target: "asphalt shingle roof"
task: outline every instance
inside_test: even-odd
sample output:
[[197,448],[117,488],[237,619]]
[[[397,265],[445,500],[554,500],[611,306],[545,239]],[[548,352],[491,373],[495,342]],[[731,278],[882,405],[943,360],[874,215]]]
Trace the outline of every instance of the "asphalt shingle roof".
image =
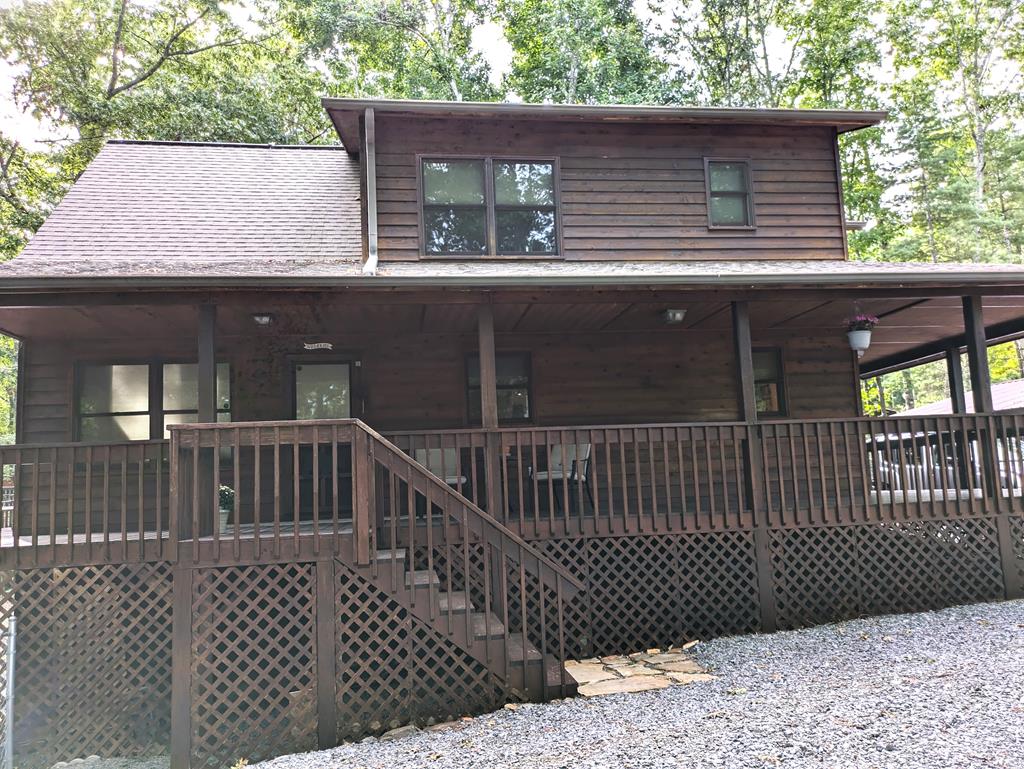
[[14,263],[19,270],[63,271],[78,263],[138,261],[167,270],[179,269],[184,261],[346,258],[359,258],[361,251],[359,163],[340,148],[126,142],[109,142],[101,151]]
[[61,287],[92,281],[106,285],[150,284],[162,287],[261,283],[285,286],[364,283],[370,285],[460,284],[481,286],[515,283],[578,285],[605,284],[712,285],[727,284],[753,286],[787,283],[814,285],[1000,283],[1024,284],[1024,265],[907,264],[793,260],[705,261],[434,260],[380,263],[376,277],[363,276],[359,163],[341,148],[144,142],[109,142],[18,257],[0,266],[0,288]]

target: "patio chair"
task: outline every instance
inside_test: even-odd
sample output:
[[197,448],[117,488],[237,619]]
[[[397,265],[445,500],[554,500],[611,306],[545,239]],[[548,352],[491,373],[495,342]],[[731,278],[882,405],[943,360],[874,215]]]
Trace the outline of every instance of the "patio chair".
[[424,466],[432,473],[443,480],[448,485],[456,489],[464,487],[467,482],[467,477],[459,472],[460,466],[457,448],[430,448],[428,449],[414,449],[413,454],[415,461]]
[[[592,446],[591,442],[577,444],[555,444],[548,447],[547,470],[536,470],[532,467],[528,468],[529,478],[539,484],[547,484],[550,479],[552,485],[567,483],[570,503],[575,509],[576,505],[575,495],[577,486],[582,485],[593,509],[594,504],[589,475]],[[561,509],[561,495],[555,492],[554,497],[557,508]]]

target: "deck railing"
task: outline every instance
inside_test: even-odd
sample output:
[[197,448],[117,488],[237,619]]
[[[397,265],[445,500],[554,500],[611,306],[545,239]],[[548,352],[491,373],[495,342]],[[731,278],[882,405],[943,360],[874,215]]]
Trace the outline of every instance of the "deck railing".
[[[473,430],[406,431],[387,438],[451,490],[518,535],[529,537],[704,531],[761,526],[783,527],[979,515],[984,512],[1024,512],[1024,451],[1021,413],[952,416],[771,421],[758,424],[731,423],[505,428],[493,431]],[[175,427],[177,450],[163,440],[106,444],[50,444],[0,447],[3,476],[14,497],[6,505],[0,558],[20,565],[174,559],[180,542],[187,542],[193,556],[217,560],[222,553],[253,558],[294,552],[306,541],[367,552],[371,531],[381,531],[383,518],[363,521],[353,514],[360,494],[376,493],[380,478],[361,488],[358,467],[364,451],[353,451],[354,421],[254,423]]]
[[167,441],[140,441],[108,444],[75,443],[0,447],[0,464],[5,482],[9,479],[13,493],[0,541],[0,547],[13,554],[13,563],[30,565],[68,563],[78,560],[109,562],[163,559],[168,551],[170,477]]
[[403,432],[390,435],[392,441],[508,525],[530,536],[673,531],[706,531],[762,525],[781,527],[979,514],[983,505],[995,510],[1020,511],[1023,464],[1019,414],[1005,414],[878,419],[782,420],[754,424],[734,423],[600,426]]

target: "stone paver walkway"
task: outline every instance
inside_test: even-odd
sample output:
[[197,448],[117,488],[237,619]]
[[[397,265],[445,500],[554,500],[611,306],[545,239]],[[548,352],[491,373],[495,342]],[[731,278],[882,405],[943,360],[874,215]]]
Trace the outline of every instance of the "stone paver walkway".
[[680,648],[665,650],[651,649],[626,656],[612,656],[565,663],[566,670],[579,683],[578,694],[588,697],[618,693],[637,692],[713,680],[713,676],[697,663],[689,652],[698,642],[691,642]]

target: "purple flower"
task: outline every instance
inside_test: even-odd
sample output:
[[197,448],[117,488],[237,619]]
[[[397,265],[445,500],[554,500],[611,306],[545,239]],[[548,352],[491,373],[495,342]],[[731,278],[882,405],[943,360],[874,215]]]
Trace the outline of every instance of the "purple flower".
[[846,322],[847,331],[869,331],[879,324],[879,320],[876,316],[861,313],[845,320]]

